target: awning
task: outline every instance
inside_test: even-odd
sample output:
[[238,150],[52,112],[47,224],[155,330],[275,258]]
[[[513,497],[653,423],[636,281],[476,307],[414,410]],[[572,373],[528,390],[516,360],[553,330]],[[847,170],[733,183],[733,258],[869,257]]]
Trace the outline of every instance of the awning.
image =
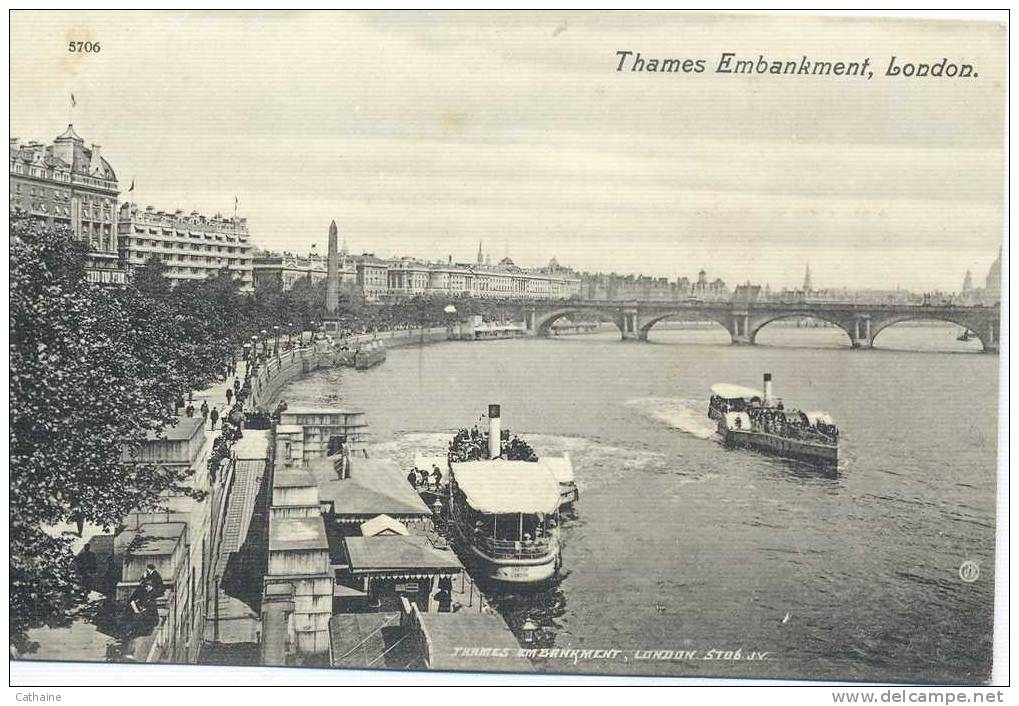
[[558,481],[550,468],[541,462],[510,461],[501,459],[452,464],[452,475],[471,507],[480,512],[495,514],[523,513],[528,514],[542,513],[551,514],[557,510],[561,500]]
[[463,567],[452,552],[438,550],[431,545],[426,538],[419,536],[381,535],[372,537],[346,537],[344,541],[349,559],[350,572],[354,575],[369,575],[390,578],[424,578],[438,574],[458,573]]
[[548,468],[559,484],[571,484],[575,482],[574,472],[571,460],[568,453],[564,453],[561,457],[542,457],[538,463]]

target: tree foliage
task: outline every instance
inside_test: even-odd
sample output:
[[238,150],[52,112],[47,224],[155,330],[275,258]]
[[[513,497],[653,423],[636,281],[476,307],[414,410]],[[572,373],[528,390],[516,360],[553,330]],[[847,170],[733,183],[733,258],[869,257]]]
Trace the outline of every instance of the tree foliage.
[[[112,529],[131,511],[155,507],[166,494],[191,493],[185,472],[154,464],[134,463],[129,451],[176,422],[174,402],[217,381],[251,335],[262,330],[298,333],[325,318],[325,281],[300,280],[285,292],[279,282],[262,285],[252,294],[243,294],[233,272],[225,268],[202,280],[187,280],[171,285],[164,265],[155,257],[136,270],[124,288],[92,284],[86,279],[87,248],[64,227],[48,227],[12,210],[10,224],[10,532],[11,645],[21,650],[27,648],[26,631],[34,626],[63,624],[81,603],[85,593],[74,579],[70,539],[58,530],[81,521]],[[488,318],[507,317],[509,309],[464,298],[418,298],[401,304],[369,305],[349,290],[342,295],[337,316],[353,332],[449,323],[444,307],[454,302],[459,317],[481,312]]]

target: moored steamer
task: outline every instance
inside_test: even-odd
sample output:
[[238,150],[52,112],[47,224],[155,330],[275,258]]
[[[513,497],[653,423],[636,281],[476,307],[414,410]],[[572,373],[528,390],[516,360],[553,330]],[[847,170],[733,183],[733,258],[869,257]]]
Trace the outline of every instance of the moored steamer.
[[745,448],[763,453],[800,461],[824,468],[837,468],[839,432],[831,417],[826,412],[806,412],[785,408],[781,400],[775,400],[772,394],[771,373],[765,373],[763,392],[737,385],[719,384],[712,386],[708,417],[718,421],[717,431],[724,444],[731,448]]
[[[463,559],[488,580],[515,585],[538,584],[553,578],[561,566],[559,510],[564,498],[561,482],[567,469],[572,484],[572,470],[568,457],[557,467],[538,458],[526,443],[516,438],[503,440],[499,405],[489,405],[489,433],[464,430],[457,434],[450,446],[449,461],[449,526]],[[573,484],[570,503],[576,498],[576,490]]]

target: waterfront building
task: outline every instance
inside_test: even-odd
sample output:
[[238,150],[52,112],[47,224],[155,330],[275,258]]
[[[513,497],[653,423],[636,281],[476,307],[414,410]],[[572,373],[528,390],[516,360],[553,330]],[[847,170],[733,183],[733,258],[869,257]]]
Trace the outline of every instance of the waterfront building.
[[253,247],[250,242],[246,217],[225,217],[220,213],[208,217],[195,211],[186,214],[181,208],[171,212],[156,209],[151,206],[141,207],[129,201],[121,206],[119,214],[119,251],[122,265],[129,272],[144,264],[151,257],[156,255],[167,267],[167,276],[172,280],[181,281],[207,278],[210,274],[225,268],[241,283],[241,291],[253,292]]
[[[253,283],[256,288],[278,283],[284,291],[291,289],[298,281],[305,280],[312,283],[324,280],[327,276],[325,259],[314,253],[305,256],[295,255],[289,252],[254,251],[252,262]],[[350,274],[352,279],[355,273],[351,267]],[[344,274],[341,270],[341,280]]]
[[86,243],[89,248],[86,275],[90,281],[112,284],[123,284],[125,276],[118,259],[117,199],[119,194],[117,177],[111,165],[101,154],[101,147],[95,143],[88,147],[70,123],[66,130],[49,145],[36,142],[21,143],[17,138],[10,138],[9,171],[9,206],[18,208],[52,226],[62,225],[70,228],[73,237]]
[[388,263],[369,253],[354,258],[356,275],[356,282],[366,302],[378,302],[386,298],[389,293],[388,286],[389,281],[388,272]]

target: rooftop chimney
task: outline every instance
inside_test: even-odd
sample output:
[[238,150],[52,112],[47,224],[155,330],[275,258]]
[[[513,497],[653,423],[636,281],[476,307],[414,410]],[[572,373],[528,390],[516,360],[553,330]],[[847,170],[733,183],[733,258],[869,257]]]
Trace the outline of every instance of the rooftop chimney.
[[774,403],[772,387],[772,373],[764,373],[763,380],[764,391],[763,389],[764,397],[763,404],[768,407],[773,406]]

